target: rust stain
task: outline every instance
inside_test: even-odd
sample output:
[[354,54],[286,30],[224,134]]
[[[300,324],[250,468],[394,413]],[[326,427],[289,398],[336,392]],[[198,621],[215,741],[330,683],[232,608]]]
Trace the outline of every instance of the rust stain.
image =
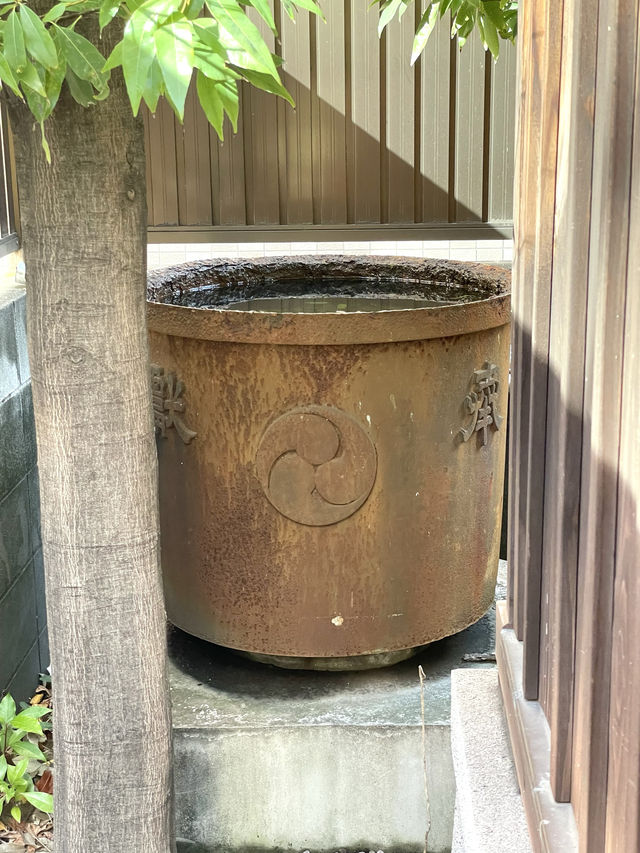
[[[154,302],[149,311],[151,360],[184,381],[184,401],[196,439],[186,446],[174,429],[158,444],[163,571],[169,619],[188,632],[234,649],[286,659],[355,657],[414,648],[455,632],[479,618],[491,603],[498,553],[504,464],[504,429],[491,432],[487,445],[460,442],[457,432],[466,419],[464,400],[476,371],[489,361],[508,376],[508,274],[478,265],[387,260],[379,267],[369,259],[297,259],[187,265],[152,277],[149,294],[155,301],[209,282],[256,281],[309,268],[311,275],[382,273],[416,278],[447,274],[457,285],[481,289],[486,274],[485,300],[447,307],[446,335],[439,308],[342,315],[283,315],[280,322],[259,312],[210,311]],[[497,411],[507,412],[505,382],[496,401]],[[416,337],[388,339],[412,327]],[[326,341],[340,325],[338,343]],[[423,319],[387,316],[420,313]]]

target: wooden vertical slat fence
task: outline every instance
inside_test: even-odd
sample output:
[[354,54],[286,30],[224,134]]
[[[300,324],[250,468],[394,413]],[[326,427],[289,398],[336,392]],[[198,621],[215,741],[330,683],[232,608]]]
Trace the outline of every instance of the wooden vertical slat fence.
[[[507,611],[500,609],[498,659],[510,729],[535,852],[636,853],[640,850],[640,529],[638,521],[640,466],[640,166],[639,0],[529,0],[521,5],[519,45],[519,103],[513,299],[514,323],[511,407],[509,591]],[[522,660],[522,690],[512,682]]]
[[381,40],[377,34],[377,15],[366,0],[328,0],[322,5],[328,23],[300,11],[293,23],[274,0],[274,15],[280,28],[278,44],[255,12],[251,13],[271,47],[282,53],[284,81],[294,97],[296,108],[243,84],[238,135],[225,128],[225,141],[220,143],[203,118],[192,91],[189,95],[184,126],[178,123],[164,104],[145,118],[148,158],[149,240],[238,240],[271,239],[303,239],[309,231],[339,230],[369,233],[377,228],[381,239],[394,239],[383,226],[393,226],[395,236],[425,238],[430,232],[442,236],[510,236],[512,213],[515,50],[506,44],[498,66],[488,59],[476,35],[460,53],[449,39],[449,21],[440,22],[422,57],[413,67],[408,63],[420,4],[390,24]]

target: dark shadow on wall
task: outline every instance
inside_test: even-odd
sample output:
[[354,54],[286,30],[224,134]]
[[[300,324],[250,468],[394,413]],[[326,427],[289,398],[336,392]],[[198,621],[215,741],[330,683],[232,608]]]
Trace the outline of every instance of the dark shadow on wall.
[[[483,237],[504,238],[504,230],[492,229],[491,220],[508,226],[512,218],[512,175],[492,174],[488,128],[481,133],[482,142],[471,163],[464,162],[464,176],[458,176],[461,154],[456,151],[456,136],[450,137],[450,125],[435,130],[442,138],[416,133],[405,157],[401,157],[384,142],[364,130],[304,85],[288,80],[297,108],[246,86],[242,87],[238,133],[232,135],[230,126],[222,144],[207,124],[192,86],[187,99],[184,126],[179,125],[168,105],[161,100],[155,115],[145,114],[149,226],[239,228],[237,240],[244,241],[241,228],[289,226],[313,229],[320,240],[323,227],[358,226],[363,229],[387,225],[393,240],[393,229],[418,225],[452,227],[449,239],[455,239],[455,226],[483,226]],[[505,188],[491,210],[490,183],[499,180]],[[423,161],[439,173],[436,181],[423,173]],[[469,133],[471,128],[459,126],[455,134]],[[419,231],[415,239],[427,239]],[[215,239],[209,231],[206,240]]]
[[[619,376],[604,376],[586,366],[579,387],[588,391],[593,383],[619,383],[620,397],[616,413],[607,404],[608,392],[593,395],[604,408],[592,415],[586,398],[581,412],[568,405],[568,382],[534,354],[528,329],[514,328],[514,341],[521,338],[519,362],[528,372],[512,376],[510,429],[514,444],[511,470],[509,599],[512,622],[523,648],[525,698],[539,703],[550,726],[550,785],[558,802],[573,802],[581,843],[595,850],[605,849],[605,825],[612,815],[637,813],[637,789],[640,782],[640,726],[634,709],[640,685],[638,667],[640,590],[637,486],[630,477],[638,464],[637,414],[625,399],[632,400],[640,378],[637,335],[629,328],[621,346],[626,350],[615,355]],[[636,849],[633,822],[613,821],[607,826],[616,850]],[[566,354],[574,362],[583,358],[582,341]]]

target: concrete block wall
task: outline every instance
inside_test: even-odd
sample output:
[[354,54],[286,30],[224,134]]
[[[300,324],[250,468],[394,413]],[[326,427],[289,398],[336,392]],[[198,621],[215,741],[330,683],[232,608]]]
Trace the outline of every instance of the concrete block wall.
[[41,543],[36,448],[30,375],[26,346],[25,321],[25,294],[23,288],[0,282],[0,694],[8,690],[19,700],[28,699],[36,685],[39,673],[45,671],[49,663],[44,588],[44,576]]

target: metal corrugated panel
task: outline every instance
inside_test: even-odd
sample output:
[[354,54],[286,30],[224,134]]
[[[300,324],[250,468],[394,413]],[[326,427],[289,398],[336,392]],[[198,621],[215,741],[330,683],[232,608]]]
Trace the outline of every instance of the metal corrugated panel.
[[513,147],[515,100],[515,51],[507,44],[497,65],[488,58],[475,35],[461,53],[449,39],[448,20],[438,26],[419,61],[412,67],[409,62],[418,9],[413,8],[377,39],[377,15],[368,9],[368,0],[325,0],[326,24],[302,11],[292,23],[275,0],[274,13],[281,34],[277,42],[256,16],[269,46],[284,57],[284,81],[296,101],[296,108],[248,86],[242,88],[238,134],[234,136],[228,126],[223,144],[207,126],[191,90],[182,128],[163,104],[154,116],[146,116],[151,240],[298,239],[317,231],[318,237],[344,229],[354,237],[373,234],[381,225],[394,226],[394,239],[405,236],[425,237],[435,226],[438,236],[456,235],[462,227],[480,236],[508,234],[512,217]]

